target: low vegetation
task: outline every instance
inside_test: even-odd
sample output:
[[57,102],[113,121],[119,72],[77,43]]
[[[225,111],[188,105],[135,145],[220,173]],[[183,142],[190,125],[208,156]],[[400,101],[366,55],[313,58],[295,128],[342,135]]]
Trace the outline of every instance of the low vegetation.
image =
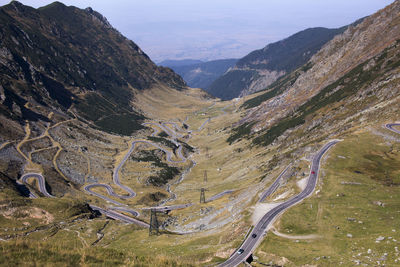
[[[285,212],[276,227],[282,233],[292,236],[299,236],[313,234],[317,238],[305,239],[289,239],[276,236],[272,233],[268,234],[256,253],[261,262],[280,261],[274,256],[284,257],[290,261],[284,266],[297,266],[303,264],[312,264],[324,266],[353,265],[358,262],[375,266],[377,261],[386,266],[396,266],[398,255],[396,248],[400,239],[397,223],[400,219],[398,211],[400,198],[400,187],[391,183],[387,183],[387,176],[394,180],[400,179],[399,165],[400,161],[400,144],[369,133],[362,133],[350,136],[335,146],[329,153],[320,178],[321,184],[320,192]],[[382,164],[382,168],[375,168],[377,163]]]
[[286,90],[295,83],[297,79],[300,75],[308,70],[312,67],[312,63],[308,62],[307,64],[295,71],[281,77],[265,89],[266,92],[260,95],[250,99],[244,102],[241,106],[241,108],[248,109],[259,106],[262,103],[280,94]]
[[[306,122],[308,116],[315,113],[319,110],[332,104],[343,100],[348,97],[354,96],[357,92],[370,85],[372,81],[378,79],[383,73],[388,72],[396,68],[400,65],[400,56],[396,51],[397,43],[394,47],[390,47],[386,49],[379,55],[370,60],[359,65],[350,71],[340,79],[326,87],[300,107],[291,115],[280,121],[267,130],[265,133],[260,135],[253,139],[253,143],[257,145],[262,145],[266,146],[271,144],[275,139],[283,134],[288,129],[293,128]],[[366,68],[367,64],[373,64],[372,67]]]
[[146,151],[146,150],[141,152],[141,156],[139,157],[132,157],[133,160],[147,162],[151,162],[154,167],[160,168],[160,169],[157,173],[157,175],[153,175],[148,178],[147,181],[150,184],[156,186],[162,186],[168,183],[168,181],[172,180],[174,177],[180,173],[180,169],[176,167],[170,166],[166,163],[162,162],[156,154],[155,150],[150,151]]
[[230,145],[231,144],[236,141],[241,139],[242,138],[247,137],[251,134],[251,130],[254,124],[255,123],[246,123],[242,125],[232,129],[232,133],[233,132],[228,138],[227,141]]

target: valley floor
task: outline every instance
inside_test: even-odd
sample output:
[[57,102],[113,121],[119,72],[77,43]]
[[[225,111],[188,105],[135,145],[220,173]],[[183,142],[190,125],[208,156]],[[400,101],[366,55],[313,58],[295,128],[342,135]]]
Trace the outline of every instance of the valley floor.
[[[39,134],[32,133],[27,123],[24,139],[2,143],[1,152],[23,155],[24,172],[42,173],[54,198],[41,197],[33,199],[21,196],[5,185],[0,193],[1,250],[0,264],[27,265],[31,262],[37,265],[55,264],[67,265],[200,266],[218,264],[228,258],[241,244],[252,225],[276,203],[282,203],[303,190],[313,156],[328,140],[301,146],[295,151],[278,151],[273,145],[268,149],[251,145],[249,140],[243,139],[230,145],[226,142],[235,124],[241,118],[240,103],[203,100],[189,107],[182,104],[151,111],[154,117],[161,116],[161,120],[148,121],[150,129],[140,131],[131,138],[101,133],[87,128],[83,123],[76,120],[63,120],[48,126]],[[397,249],[400,238],[397,227],[400,159],[399,135],[378,126],[352,133],[330,151],[322,162],[317,188],[313,195],[281,215],[255,252],[253,266],[268,264],[295,266],[306,264],[326,265],[377,264],[395,264],[400,260]],[[124,216],[149,224],[150,212],[148,208],[158,205],[159,209],[168,208],[169,214],[157,213],[161,228],[159,235],[150,235],[145,225],[128,224],[95,214],[87,204],[118,212]],[[65,182],[72,190],[64,196],[52,176],[53,172],[66,181],[80,181],[80,188]],[[149,182],[149,177],[159,177],[162,170],[166,172],[177,170],[174,179],[166,178],[167,184],[156,185]],[[26,179],[27,185],[33,193],[40,196],[39,179]],[[263,192],[280,176],[281,180],[261,204],[257,204]],[[205,203],[199,203],[201,187],[205,189]],[[289,155],[276,162],[274,156],[278,153]],[[151,95],[146,95],[142,99],[151,99]]]

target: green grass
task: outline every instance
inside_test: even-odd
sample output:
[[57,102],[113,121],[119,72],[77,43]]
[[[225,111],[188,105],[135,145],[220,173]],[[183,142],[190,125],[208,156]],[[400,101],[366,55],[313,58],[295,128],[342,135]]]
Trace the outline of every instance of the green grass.
[[[293,113],[280,121],[267,130],[267,131],[253,139],[253,144],[268,146],[278,137],[282,135],[285,131],[305,123],[308,116],[315,114],[320,110],[333,104],[341,101],[356,94],[364,88],[368,86],[374,81],[382,76],[383,73],[388,72],[398,67],[400,63],[400,56],[392,46],[383,51],[380,55],[376,56],[372,59],[360,64],[338,80],[324,88],[317,94],[302,105]],[[365,67],[369,62],[374,62],[374,66],[367,70]]]
[[17,240],[10,242],[1,242],[0,247],[2,253],[0,257],[0,265],[15,266],[79,266],[83,265],[94,266],[171,266],[196,266],[193,264],[184,264],[179,263],[179,259],[172,259],[164,256],[149,256],[137,255],[129,250],[123,250],[109,248],[93,247],[81,248],[79,244],[79,240],[75,240],[75,244],[67,244],[61,241],[56,244],[51,245],[43,242]]
[[149,139],[151,141],[158,143],[160,143],[172,149],[173,150],[175,150],[177,147],[173,142],[167,139],[162,137],[158,137],[148,136],[147,139]]
[[163,131],[162,131],[157,135],[160,137],[165,137],[163,138],[168,137],[169,137],[169,135]]
[[112,115],[97,121],[95,123],[99,128],[107,132],[112,133],[120,134],[130,136],[136,131],[145,128],[141,124],[144,117],[140,115],[133,113],[128,114],[122,114]]
[[169,166],[168,164],[163,162],[159,159],[155,153],[155,150],[149,151],[143,150],[145,151],[141,151],[141,156],[139,157],[132,157],[133,160],[144,162],[152,162],[153,167],[157,167],[161,169],[154,175],[150,176],[147,180],[147,182],[155,186],[159,187],[164,185],[174,178],[176,176],[181,172],[179,168],[173,166]]
[[[107,132],[130,136],[133,132],[145,128],[141,124],[145,117],[133,111],[128,113],[127,110],[114,105],[107,101],[102,97],[95,93],[88,93],[83,100],[75,105],[80,114],[86,119],[93,121],[96,126],[100,129]],[[95,106],[97,108],[92,108]]]
[[[394,179],[400,177],[400,145],[396,143],[389,144],[379,137],[367,133],[349,137],[339,143],[328,153],[329,159],[322,166],[323,171],[321,192],[317,195],[307,199],[298,205],[285,212],[279,224],[279,231],[286,234],[293,235],[316,234],[322,237],[318,239],[297,241],[282,238],[269,233],[257,251],[257,255],[261,257],[262,262],[271,260],[271,253],[289,259],[292,263],[286,266],[296,266],[304,264],[318,264],[322,266],[337,266],[342,262],[344,266],[354,265],[354,259],[374,266],[384,253],[388,253],[387,260],[383,262],[388,266],[394,266],[395,252],[393,248],[399,244],[392,239],[400,240],[400,234],[398,230],[398,221],[400,221],[400,187],[391,183],[387,183],[386,174]],[[378,236],[384,236],[385,240],[379,243],[374,242]],[[377,200],[385,203],[384,207],[374,204]],[[314,259],[323,256],[330,257],[326,258]],[[367,253],[368,249],[372,250],[371,254]],[[382,167],[370,167],[378,165]],[[352,237],[346,235],[351,233]]]
[[231,144],[236,141],[249,136],[251,134],[251,130],[253,126],[256,123],[246,123],[244,124],[232,129],[232,134],[228,137],[227,141],[230,145]]
[[[14,190],[3,188],[0,192],[0,205],[7,204],[6,209],[15,208],[21,209],[15,215],[22,214],[21,212],[35,207],[50,213],[55,220],[47,224],[39,219],[29,218],[25,216],[15,216],[11,219],[7,219],[0,214],[0,238],[7,239],[12,236],[9,240],[0,242],[0,266],[79,266],[83,265],[94,266],[198,266],[187,258],[183,260],[175,254],[162,253],[155,255],[148,248],[154,240],[146,240],[149,238],[146,230],[133,225],[127,225],[114,221],[107,224],[107,229],[103,229],[106,221],[104,218],[90,218],[91,213],[84,201],[66,198],[58,198],[52,199],[46,198],[30,199],[18,196]],[[140,246],[140,239],[136,238],[138,234],[150,244],[145,246],[147,252],[141,253],[139,249],[132,249],[132,242]],[[90,245],[98,238],[97,233],[101,228],[106,237],[94,246]],[[125,247],[126,242],[124,238],[129,236],[129,246]],[[29,227],[22,223],[30,222]],[[167,240],[168,236],[160,238]],[[31,231],[29,235],[24,234]]]
[[270,85],[265,89],[266,92],[260,95],[250,99],[244,102],[241,106],[241,108],[248,109],[259,106],[262,103],[280,94],[294,84],[299,76],[311,68],[312,64],[309,62],[299,69],[281,77],[276,81]]

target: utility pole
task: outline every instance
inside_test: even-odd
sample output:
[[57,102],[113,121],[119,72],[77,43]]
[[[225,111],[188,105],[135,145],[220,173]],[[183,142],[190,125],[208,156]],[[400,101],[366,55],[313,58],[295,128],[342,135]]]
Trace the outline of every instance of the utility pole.
[[204,182],[207,182],[207,170],[205,170],[204,173]]
[[200,201],[200,203],[205,203],[206,202],[205,199],[205,188],[201,188]]
[[157,218],[157,210],[155,209],[151,209],[150,227],[149,228],[149,236],[154,235],[154,234],[157,235],[159,234],[159,224]]

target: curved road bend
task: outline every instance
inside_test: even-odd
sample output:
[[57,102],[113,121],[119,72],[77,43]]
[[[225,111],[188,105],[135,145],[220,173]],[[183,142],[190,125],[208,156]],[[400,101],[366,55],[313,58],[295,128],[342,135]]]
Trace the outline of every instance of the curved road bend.
[[[178,136],[175,131],[169,128],[169,127],[165,125],[170,123],[164,123],[158,124],[160,123],[146,122],[148,123],[143,123],[144,127],[146,125],[150,125],[155,126],[159,128],[165,132],[167,134],[174,139],[177,139],[179,137],[183,137],[183,135],[180,135]],[[160,132],[157,128],[156,132],[152,132],[154,133],[150,136],[154,136],[153,137]]]
[[126,223],[129,223],[136,224],[143,227],[149,228],[149,225],[146,223],[136,219],[130,217],[120,213],[114,211],[101,208],[93,205],[89,205],[92,209],[98,211],[108,217],[113,219],[122,221]]
[[[20,178],[22,182],[28,184],[27,181],[30,178],[35,178],[38,182],[39,190],[44,196],[49,197],[55,197],[48,193],[48,192],[45,185],[45,181],[44,177],[40,174],[36,173],[29,173],[25,174]],[[31,191],[30,196],[32,195],[32,198],[36,198],[37,196],[33,193]]]
[[84,187],[84,190],[90,194],[91,194],[98,197],[103,199],[104,200],[113,204],[118,205],[125,206],[125,204],[121,203],[110,198],[99,193],[92,191],[92,188],[98,187],[102,187],[106,189],[108,194],[115,197],[120,197],[119,195],[115,194],[115,193],[111,186],[107,184],[103,184],[93,183],[95,184],[91,184]]
[[398,130],[392,127],[396,126],[400,126],[400,123],[391,123],[383,125],[386,126],[384,127],[396,133],[400,134],[400,130]]
[[[259,222],[255,226],[250,233],[247,238],[242,244],[239,248],[245,251],[241,254],[235,253],[229,258],[224,262],[218,265],[220,267],[226,266],[229,267],[236,266],[243,262],[251,255],[254,250],[262,240],[267,231],[268,226],[271,224],[278,215],[288,208],[298,203],[307,197],[311,195],[314,190],[316,186],[320,166],[320,162],[323,155],[334,145],[340,141],[338,140],[333,140],[324,145],[318,153],[313,157],[312,164],[308,181],[306,187],[302,192],[277,206],[265,214]],[[251,237],[255,234],[255,238]]]
[[[162,125],[165,129],[167,129],[172,133],[173,133],[172,137],[175,138],[182,138],[184,135],[178,132],[179,130],[179,126],[174,122],[163,122]],[[175,130],[170,128],[168,125],[169,124],[170,124],[174,126]]]
[[129,208],[123,207],[117,206],[119,207],[108,207],[108,210],[114,210],[130,213],[132,216],[137,217],[140,215],[139,212],[136,211]]
[[267,197],[275,192],[280,185],[280,181],[282,177],[286,172],[290,166],[289,164],[280,174],[274,182],[267,190],[263,192],[261,197],[260,198],[258,202],[260,203],[260,202],[264,201]]
[[122,204],[111,199],[107,197],[93,191],[91,189],[95,187],[104,187],[107,191],[109,195],[123,199],[127,199],[135,197],[136,193],[129,187],[121,184],[119,175],[119,171],[128,159],[131,154],[135,148],[137,143],[143,143],[151,145],[163,151],[167,156],[167,161],[171,163],[182,163],[187,160],[182,154],[182,147],[180,146],[177,151],[177,155],[182,159],[177,161],[172,160],[173,153],[154,143],[149,141],[141,140],[133,141],[130,149],[118,166],[114,169],[113,176],[113,182],[118,186],[124,190],[128,192],[128,195],[117,195],[114,191],[109,185],[96,183],[91,184],[84,187],[84,190],[91,194],[117,205],[122,205]]
[[[84,189],[87,192],[113,204],[120,206],[127,206],[123,204],[99,193],[93,191],[92,189],[96,187],[101,187],[105,188],[110,196],[116,197],[122,199],[127,199],[135,197],[136,193],[129,187],[121,184],[119,174],[119,172],[122,167],[129,158],[135,147],[137,143],[145,143],[153,146],[163,151],[167,156],[167,161],[171,163],[184,163],[187,159],[183,156],[182,151],[182,147],[180,144],[177,152],[177,156],[181,159],[177,161],[171,160],[174,154],[170,151],[165,149],[157,144],[149,141],[143,140],[139,140],[137,141],[133,141],[129,150],[126,154],[123,159],[118,166],[114,169],[113,176],[113,182],[128,193],[128,195],[120,195],[116,194],[110,185],[96,183],[85,186]],[[131,213],[132,215],[137,216],[140,214],[136,211],[128,208],[121,207],[119,208],[115,207],[112,209],[116,209]],[[183,205],[178,205],[179,208],[184,208],[193,204],[185,204]],[[115,218],[115,211],[113,215]]]

